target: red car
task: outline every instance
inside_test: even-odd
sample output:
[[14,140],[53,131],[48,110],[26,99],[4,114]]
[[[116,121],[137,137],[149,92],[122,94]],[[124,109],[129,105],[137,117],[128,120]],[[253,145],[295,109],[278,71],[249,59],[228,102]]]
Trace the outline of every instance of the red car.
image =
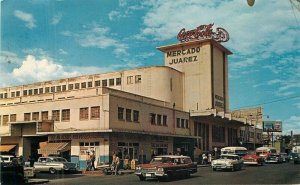
[[265,161],[263,157],[258,155],[257,154],[255,151],[249,151],[251,152],[247,152],[247,154],[243,157],[244,163],[244,164],[249,165],[263,165]]
[[145,164],[139,165],[136,168],[135,173],[139,178],[142,181],[146,180],[146,178],[156,178],[159,180],[170,180],[173,178],[181,176],[189,177],[190,175],[197,172],[197,164],[193,162],[192,161],[190,157],[186,156],[165,155],[163,156],[155,156],[149,164]]

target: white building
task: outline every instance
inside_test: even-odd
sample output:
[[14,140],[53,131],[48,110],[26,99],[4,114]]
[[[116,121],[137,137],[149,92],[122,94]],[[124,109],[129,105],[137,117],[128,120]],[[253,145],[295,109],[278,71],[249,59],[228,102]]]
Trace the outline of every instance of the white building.
[[9,152],[22,155],[26,158],[30,155],[37,157],[39,155],[60,154],[80,163],[81,168],[84,168],[87,151],[95,150],[98,162],[108,162],[115,151],[123,159],[126,155],[144,162],[150,160],[152,154],[182,153],[197,158],[202,151],[211,151],[216,147],[233,146],[238,144],[239,128],[244,122],[232,120],[229,112],[228,83],[228,55],[232,53],[218,42],[210,39],[192,41],[157,48],[164,53],[165,66],[157,66],[100,74],[95,74],[5,88],[0,88],[0,126],[1,144],[0,153]]

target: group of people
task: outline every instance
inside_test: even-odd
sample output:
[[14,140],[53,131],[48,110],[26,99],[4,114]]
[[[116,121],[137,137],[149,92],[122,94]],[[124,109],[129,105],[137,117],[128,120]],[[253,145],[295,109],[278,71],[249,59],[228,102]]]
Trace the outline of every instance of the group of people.
[[89,171],[95,170],[95,163],[94,165],[95,161],[95,152],[93,151],[89,152],[87,152],[86,159],[87,163],[87,167],[86,170]]
[[203,153],[202,155],[202,159],[201,164],[206,165],[206,164],[210,164],[212,160],[212,156],[209,152],[206,156],[206,153]]

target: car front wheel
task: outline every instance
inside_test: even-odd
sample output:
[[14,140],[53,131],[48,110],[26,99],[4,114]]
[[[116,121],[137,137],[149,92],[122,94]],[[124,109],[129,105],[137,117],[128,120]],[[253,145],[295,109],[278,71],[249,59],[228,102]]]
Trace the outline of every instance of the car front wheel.
[[146,179],[146,177],[145,177],[141,175],[142,176],[139,176],[140,181],[145,181]]
[[52,168],[50,168],[49,171],[51,174],[55,174],[56,173],[56,169]]

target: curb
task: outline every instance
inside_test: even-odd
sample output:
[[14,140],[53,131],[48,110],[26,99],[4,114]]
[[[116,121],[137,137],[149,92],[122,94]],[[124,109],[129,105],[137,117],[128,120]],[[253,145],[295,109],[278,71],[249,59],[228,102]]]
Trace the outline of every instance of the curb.
[[25,184],[40,184],[49,182],[49,179],[29,179],[27,183]]

